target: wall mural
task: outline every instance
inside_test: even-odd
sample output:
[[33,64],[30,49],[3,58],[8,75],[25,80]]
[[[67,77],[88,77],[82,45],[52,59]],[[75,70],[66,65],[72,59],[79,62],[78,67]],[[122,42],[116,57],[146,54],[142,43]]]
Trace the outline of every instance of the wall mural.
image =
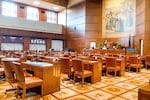
[[105,11],[104,9],[105,23],[105,33],[131,33],[135,32],[135,16],[136,10],[135,12],[136,6],[136,0],[105,0],[104,7]]

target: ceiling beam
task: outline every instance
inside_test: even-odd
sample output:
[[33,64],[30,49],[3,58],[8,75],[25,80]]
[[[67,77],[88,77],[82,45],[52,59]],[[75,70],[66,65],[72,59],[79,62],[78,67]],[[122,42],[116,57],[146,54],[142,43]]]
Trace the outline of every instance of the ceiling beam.
[[67,7],[68,3],[69,0],[41,0],[49,3],[57,4],[55,5],[60,5],[66,7]]

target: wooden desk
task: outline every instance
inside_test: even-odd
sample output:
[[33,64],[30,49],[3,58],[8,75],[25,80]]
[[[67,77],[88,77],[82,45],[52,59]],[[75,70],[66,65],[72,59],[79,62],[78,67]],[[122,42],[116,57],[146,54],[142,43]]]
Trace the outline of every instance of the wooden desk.
[[26,69],[34,71],[34,75],[42,79],[43,79],[43,83],[41,89],[41,94],[46,95],[50,93],[52,93],[60,90],[60,74],[59,76],[60,72],[60,65],[59,63],[49,64],[51,63],[41,62],[22,62],[23,67],[28,68]]
[[101,62],[95,61],[84,60],[81,62],[85,65],[89,66],[89,70],[93,71],[92,72],[91,83],[94,83],[102,81],[101,80],[101,78],[102,66]]
[[147,85],[138,89],[138,100],[150,100],[150,84]]
[[15,61],[19,61],[21,59],[19,58],[2,58],[2,61],[8,61],[12,62]]
[[5,55],[0,55],[0,64],[2,64],[2,59],[6,57]]
[[123,76],[125,75],[125,59],[123,58],[121,59],[116,59],[117,61],[117,65],[121,67],[120,68],[121,72],[120,70],[120,75]]

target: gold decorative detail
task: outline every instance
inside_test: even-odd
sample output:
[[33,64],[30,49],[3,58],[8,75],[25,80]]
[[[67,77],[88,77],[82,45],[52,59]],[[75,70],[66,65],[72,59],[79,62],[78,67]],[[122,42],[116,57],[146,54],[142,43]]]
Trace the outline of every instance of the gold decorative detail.
[[97,93],[97,94],[94,95],[96,96],[104,96],[104,94]]
[[79,97],[81,98],[75,98],[72,100],[86,100],[86,99]]
[[111,80],[104,80],[104,82],[108,82],[111,83],[115,81]]
[[106,89],[113,92],[118,92],[122,91],[118,88],[113,87],[110,87]]
[[63,95],[68,94],[64,91],[62,91],[61,94],[65,94]]
[[77,86],[76,89],[79,90],[90,90],[89,86]]
[[128,82],[135,84],[140,84],[141,82],[137,80],[132,80]]

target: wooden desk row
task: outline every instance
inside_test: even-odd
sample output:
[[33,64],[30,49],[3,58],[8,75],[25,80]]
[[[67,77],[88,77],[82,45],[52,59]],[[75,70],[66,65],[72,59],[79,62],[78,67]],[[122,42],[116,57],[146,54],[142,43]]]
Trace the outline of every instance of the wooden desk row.
[[[26,69],[34,72],[34,76],[36,76],[42,79],[43,81],[43,83],[41,87],[41,94],[46,95],[48,95],[49,94],[60,90],[60,63],[54,63],[52,64],[44,62],[32,62],[28,61],[26,62],[22,62],[22,67],[26,68]],[[4,60],[12,62],[15,61],[19,61],[19,58],[3,58],[2,61]]]

